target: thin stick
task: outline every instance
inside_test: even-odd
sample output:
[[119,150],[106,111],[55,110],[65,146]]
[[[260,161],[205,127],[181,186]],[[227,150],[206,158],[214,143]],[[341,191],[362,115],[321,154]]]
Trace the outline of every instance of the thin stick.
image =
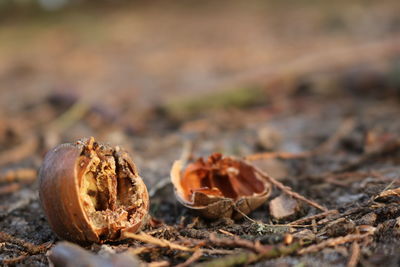
[[176,267],[185,267],[189,266],[195,262],[199,259],[200,259],[203,254],[203,251],[199,249],[200,250],[197,250],[183,263],[176,265]]
[[218,231],[226,235],[228,235],[233,237],[237,236],[225,230],[221,229],[218,230]]
[[333,238],[324,241],[318,244],[312,245],[306,248],[301,249],[298,253],[301,254],[305,254],[310,253],[317,252],[327,247],[332,247],[346,243],[361,240],[371,235],[370,233],[365,233],[367,234],[351,234],[343,237]]
[[299,225],[304,224],[308,222],[312,222],[314,220],[318,220],[326,217],[330,215],[337,214],[339,213],[338,210],[334,209],[335,210],[329,210],[325,212],[320,213],[318,214],[303,218],[297,220],[289,223],[289,225]]
[[271,183],[288,195],[293,197],[294,198],[301,200],[312,206],[317,208],[325,212],[328,211],[326,208],[313,201],[308,199],[301,195],[293,191],[290,187],[286,186],[269,175],[257,167],[249,163],[256,171],[257,172]]
[[176,244],[164,239],[159,239],[147,234],[143,232],[141,232],[138,234],[131,233],[126,231],[123,235],[123,237],[128,238],[135,239],[135,240],[154,245],[161,247],[178,250],[185,251],[196,251],[194,250],[196,249],[183,246]]
[[227,238],[219,238],[214,234],[216,233],[211,233],[209,237],[209,239],[212,245],[214,245],[222,247],[229,247],[233,248],[240,247],[245,248],[257,253],[264,253],[269,250],[270,250],[270,246],[264,246],[259,243],[261,242],[254,242],[244,239],[242,239],[238,237],[234,237],[233,239]]
[[360,247],[357,241],[354,241],[352,245],[351,254],[351,255],[347,264],[347,267],[356,267],[358,263],[360,256]]

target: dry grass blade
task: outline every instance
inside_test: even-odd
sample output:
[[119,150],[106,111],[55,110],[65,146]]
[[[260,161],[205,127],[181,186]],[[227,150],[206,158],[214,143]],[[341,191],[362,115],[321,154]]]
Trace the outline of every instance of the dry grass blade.
[[141,232],[137,234],[126,232],[123,237],[124,238],[129,238],[134,239],[141,242],[146,243],[165,248],[174,249],[172,250],[191,251],[195,251],[195,249],[176,244],[164,239],[159,239],[147,234],[143,232]]
[[272,177],[257,167],[253,165],[250,163],[248,163],[252,165],[255,170],[272,184],[281,190],[288,195],[289,195],[304,202],[325,212],[328,211],[326,208],[313,201],[308,199],[301,195],[293,191],[290,187],[286,186]]
[[371,235],[371,233],[368,233],[364,234],[351,234],[343,237],[333,238],[324,241],[318,244],[312,245],[306,248],[301,249],[298,253],[301,254],[305,254],[310,253],[317,252],[327,247],[332,247],[346,243],[361,240]]

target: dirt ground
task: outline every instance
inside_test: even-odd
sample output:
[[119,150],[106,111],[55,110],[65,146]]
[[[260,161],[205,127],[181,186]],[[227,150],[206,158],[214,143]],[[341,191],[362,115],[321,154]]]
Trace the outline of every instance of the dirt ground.
[[[49,251],[60,241],[50,229],[39,203],[36,175],[46,152],[57,144],[92,136],[101,141],[126,148],[131,154],[150,192],[152,221],[142,230],[147,234],[192,249],[187,251],[131,239],[123,241],[85,246],[96,258],[82,253],[80,260],[106,266],[114,254],[127,253],[150,266],[189,265],[227,266],[251,264],[262,266],[399,266],[400,209],[398,196],[400,151],[400,40],[399,2],[395,1],[332,3],[328,4],[260,2],[245,5],[237,1],[230,5],[216,4],[133,4],[126,6],[83,7],[83,11],[72,8],[58,13],[31,14],[21,11],[0,20],[0,259],[3,264],[49,266]],[[330,212],[324,212],[299,200],[300,211],[287,219],[277,220],[271,215],[269,201],[285,192],[275,186],[269,200],[246,218],[235,221],[229,219],[203,220],[176,201],[169,178],[172,163],[179,158],[208,157],[213,151],[244,158],[299,194],[318,203]],[[268,251],[262,254],[255,244],[262,244]],[[203,253],[191,258],[194,249]],[[287,252],[282,248],[283,243],[292,249]],[[75,263],[70,256],[71,267]]]

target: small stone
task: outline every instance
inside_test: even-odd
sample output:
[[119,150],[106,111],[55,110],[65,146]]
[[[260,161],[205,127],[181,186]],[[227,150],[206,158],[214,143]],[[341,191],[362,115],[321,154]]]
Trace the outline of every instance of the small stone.
[[280,220],[287,219],[291,217],[294,217],[300,210],[299,202],[291,197],[284,194],[283,194],[279,196],[270,201],[269,205],[270,213],[275,219]]

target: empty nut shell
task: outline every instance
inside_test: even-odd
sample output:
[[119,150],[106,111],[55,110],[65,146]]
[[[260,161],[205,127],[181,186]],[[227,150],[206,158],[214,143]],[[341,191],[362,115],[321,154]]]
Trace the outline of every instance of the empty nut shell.
[[195,162],[190,164],[182,171],[182,161],[176,161],[171,170],[171,180],[175,188],[175,193],[178,201],[188,208],[198,211],[201,216],[212,219],[227,217],[237,219],[257,208],[265,202],[269,195],[271,190],[271,185],[256,172],[253,167],[243,161],[228,157],[224,157],[218,153],[213,153],[206,162],[201,158]]
[[74,144],[69,143],[60,145],[47,153],[39,173],[39,193],[42,206],[48,221],[52,229],[60,238],[80,243],[101,242],[119,239],[124,231],[137,232],[147,218],[149,203],[148,193],[145,185],[139,176],[136,167],[127,153],[119,148],[99,144],[91,138],[86,140],[79,141]]

